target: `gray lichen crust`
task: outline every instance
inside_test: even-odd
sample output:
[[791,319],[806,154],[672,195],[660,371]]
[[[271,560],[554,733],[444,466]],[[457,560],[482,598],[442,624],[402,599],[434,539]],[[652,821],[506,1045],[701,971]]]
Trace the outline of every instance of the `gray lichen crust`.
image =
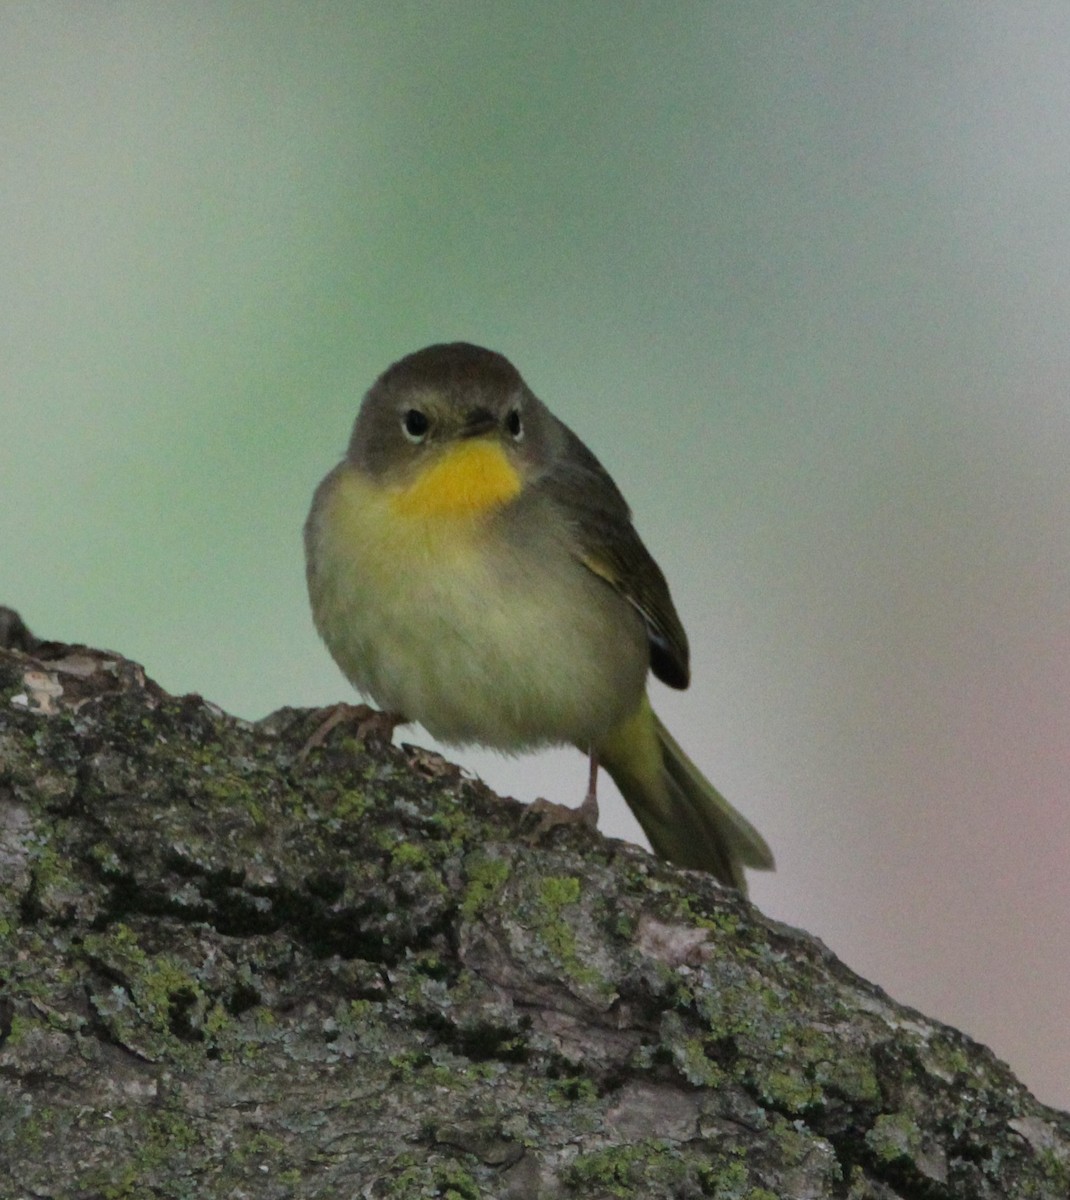
[[983,1046],[896,1003],[848,970],[814,939],[773,922],[702,874],[681,872],[575,824],[543,831],[532,815],[425,752],[363,745],[339,732],[303,757],[317,714],[285,709],[254,726],[231,718],[196,696],[169,697],[119,655],[33,642],[27,650],[0,650],[0,1197],[292,1197],[652,1197],[1063,1200],[1070,1194],[1070,1118],[1041,1106]]

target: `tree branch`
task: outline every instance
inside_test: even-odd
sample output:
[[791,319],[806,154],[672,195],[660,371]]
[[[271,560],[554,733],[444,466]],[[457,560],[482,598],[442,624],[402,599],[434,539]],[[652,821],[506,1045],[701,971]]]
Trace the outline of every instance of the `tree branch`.
[[340,730],[302,758],[319,713],[284,709],[254,725],[231,718],[197,696],[170,697],[120,655],[35,640],[24,631],[0,655],[0,1190],[9,1196],[130,1197],[737,1197],[1065,1199],[1070,1192],[1070,1118],[1039,1105],[984,1046],[895,1002],[850,971],[812,937],[769,920],[732,892],[574,824],[543,831],[534,815],[423,750],[359,743]]

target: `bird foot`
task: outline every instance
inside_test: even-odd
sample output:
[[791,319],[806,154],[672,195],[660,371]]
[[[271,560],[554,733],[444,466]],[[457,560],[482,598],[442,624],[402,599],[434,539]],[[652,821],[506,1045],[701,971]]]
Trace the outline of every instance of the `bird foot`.
[[540,837],[557,827],[565,825],[583,825],[592,830],[597,830],[598,814],[598,805],[596,796],[588,793],[578,807],[573,808],[541,798],[534,800],[529,807],[529,812],[538,820],[535,829],[536,836]]
[[400,724],[406,723],[406,718],[402,714],[382,712],[364,704],[353,705],[341,702],[331,708],[328,715],[308,739],[297,756],[302,760],[315,748],[321,746],[332,731],[340,725],[352,723],[356,737],[362,741],[372,741],[389,744],[393,736],[394,729]]

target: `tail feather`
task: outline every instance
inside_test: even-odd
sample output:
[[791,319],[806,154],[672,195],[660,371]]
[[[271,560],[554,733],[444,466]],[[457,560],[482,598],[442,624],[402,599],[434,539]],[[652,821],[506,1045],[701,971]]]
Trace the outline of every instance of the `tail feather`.
[[617,784],[658,855],[678,865],[708,871],[724,883],[747,893],[744,868],[773,869],[775,860],[766,842],[754,827],[723,798],[678,745],[645,701],[634,718],[598,749],[603,763]]
[[767,842],[753,825],[729,803],[705,777],[655,716],[655,721],[674,818],[672,835],[664,851],[655,846],[658,852],[683,865],[701,865],[700,861],[683,863],[680,856],[690,859],[707,857],[716,860],[720,869],[708,867],[719,878],[746,892],[743,867],[770,871],[776,864]]

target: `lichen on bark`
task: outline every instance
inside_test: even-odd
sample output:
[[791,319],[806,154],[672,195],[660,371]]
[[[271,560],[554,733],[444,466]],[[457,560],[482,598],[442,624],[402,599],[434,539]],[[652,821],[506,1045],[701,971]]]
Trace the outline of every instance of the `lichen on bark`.
[[302,755],[318,714],[285,709],[256,724],[235,720],[197,696],[170,697],[121,656],[31,639],[0,653],[0,1195],[67,1197],[663,1197],[766,1200],[770,1197],[1052,1198],[1070,1195],[1070,1118],[1039,1105],[992,1054],[956,1031],[901,1006],[847,969],[813,938],[773,922],[705,875],[677,870],[576,824],[544,829],[534,815],[424,751],[356,742],[339,728],[324,746]]

